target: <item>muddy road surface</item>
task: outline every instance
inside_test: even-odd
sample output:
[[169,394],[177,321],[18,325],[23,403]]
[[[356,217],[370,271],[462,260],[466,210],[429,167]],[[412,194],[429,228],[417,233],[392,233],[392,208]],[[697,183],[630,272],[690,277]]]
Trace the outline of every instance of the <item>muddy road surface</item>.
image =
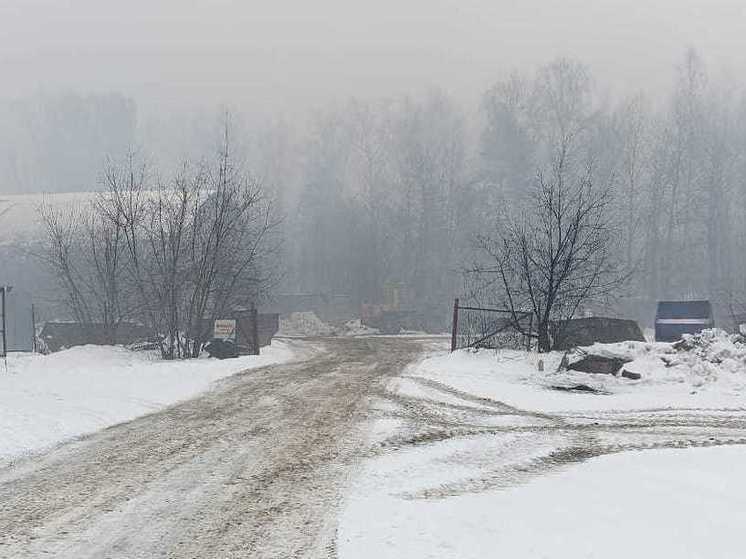
[[190,558],[335,557],[336,514],[341,497],[366,442],[364,425],[371,393],[377,392],[421,352],[422,344],[414,339],[360,338],[319,341],[324,351],[303,362],[260,369],[231,377],[203,396],[98,433],[0,471],[0,557],[17,559],[42,557],[89,558]]
[[[337,522],[343,498],[364,460],[467,438],[480,443],[464,454],[440,457],[438,468],[454,461],[471,472],[400,495],[407,499],[443,500],[468,493],[505,489],[603,454],[649,449],[746,444],[746,410],[650,409],[619,411],[542,413],[515,408],[505,403],[462,392],[446,385],[414,375],[406,367],[425,350],[443,347],[431,339],[399,338],[322,339],[311,344],[321,350],[305,361],[253,370],[231,377],[196,399],[103,431],[0,470],[0,558],[22,559],[44,557],[75,558],[336,558]],[[378,420],[399,425],[374,436],[368,422]]]

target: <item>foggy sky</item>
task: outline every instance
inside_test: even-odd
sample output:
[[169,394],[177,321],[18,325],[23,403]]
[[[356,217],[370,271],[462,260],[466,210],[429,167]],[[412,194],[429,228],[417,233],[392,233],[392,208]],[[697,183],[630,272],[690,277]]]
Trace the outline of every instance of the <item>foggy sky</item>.
[[615,92],[643,89],[660,91],[671,82],[674,67],[688,46],[697,47],[714,72],[738,77],[746,67],[746,4],[741,0],[382,0],[371,1],[335,0],[209,1],[155,0],[0,0],[0,71],[3,75],[1,97],[18,97],[37,90],[122,91],[146,106],[205,106],[226,103],[261,111],[306,109],[353,95],[365,97],[406,93],[436,85],[471,102],[491,83],[513,68],[539,65],[558,55],[574,56],[589,64],[601,84]]

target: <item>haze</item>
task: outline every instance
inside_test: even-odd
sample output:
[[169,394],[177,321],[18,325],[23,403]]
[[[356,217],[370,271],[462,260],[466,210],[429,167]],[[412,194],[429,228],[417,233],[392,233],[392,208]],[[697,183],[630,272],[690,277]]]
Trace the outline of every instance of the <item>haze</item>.
[[587,64],[600,82],[614,94],[640,89],[659,91],[668,86],[684,47],[696,46],[714,74],[738,74],[746,65],[746,40],[743,33],[744,4],[736,0],[668,0],[631,2],[623,0],[506,1],[380,0],[376,2],[278,0],[271,2],[221,0],[185,3],[177,0],[120,2],[37,0],[4,0],[0,5],[0,70],[3,76],[2,97],[15,98],[40,90],[117,91],[135,99],[141,108],[210,106],[224,102],[249,111],[281,111],[286,114],[354,96],[371,97],[414,92],[435,85],[470,103],[491,83],[508,70],[535,66],[560,55],[576,58]]

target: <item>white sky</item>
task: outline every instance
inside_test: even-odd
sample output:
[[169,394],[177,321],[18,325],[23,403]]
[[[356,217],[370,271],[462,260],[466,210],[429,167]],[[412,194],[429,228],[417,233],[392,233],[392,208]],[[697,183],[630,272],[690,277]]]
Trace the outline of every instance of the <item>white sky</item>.
[[208,106],[223,102],[263,110],[306,108],[347,97],[404,93],[436,85],[472,101],[490,83],[510,69],[542,63],[558,55],[574,56],[589,64],[600,82],[617,92],[644,89],[660,91],[670,82],[673,69],[688,46],[696,46],[716,75],[724,73],[739,79],[746,69],[746,0],[427,0],[210,0],[0,0],[0,97],[15,97],[37,89],[118,90],[133,96],[143,105]]

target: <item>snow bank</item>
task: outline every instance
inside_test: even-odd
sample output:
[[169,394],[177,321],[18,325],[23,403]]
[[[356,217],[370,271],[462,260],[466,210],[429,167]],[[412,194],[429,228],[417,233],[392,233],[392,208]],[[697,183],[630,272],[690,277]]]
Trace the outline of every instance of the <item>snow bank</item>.
[[746,465],[746,451],[741,447],[703,449],[645,451],[599,457],[512,488],[433,500],[401,497],[402,492],[415,491],[423,477],[443,475],[445,462],[424,452],[409,452],[406,457],[386,456],[369,462],[348,500],[339,525],[337,546],[340,559],[441,558],[479,559],[490,557],[573,559],[577,558],[622,559],[633,557],[675,557],[680,559],[714,557],[721,559],[743,557],[741,534],[746,518],[746,478],[740,473]]
[[[569,371],[557,371],[563,354],[553,353],[539,356],[520,351],[477,351],[463,350],[450,354],[442,352],[421,362],[410,371],[412,375],[432,379],[463,391],[502,401],[520,408],[542,411],[628,409],[651,407],[743,407],[746,403],[746,342],[741,335],[730,335],[720,330],[709,330],[675,344],[663,343],[627,342],[612,344],[598,344],[584,349],[588,352],[623,357],[632,361],[624,367],[643,376],[635,381],[610,375],[592,374]],[[558,391],[556,387],[572,387],[581,384],[599,392],[595,394]],[[538,359],[544,360],[544,373],[537,370]]]
[[320,319],[314,312],[293,312],[286,316],[280,316],[280,326],[278,335],[288,337],[306,337],[327,336],[334,335],[334,328]]
[[340,334],[344,336],[359,336],[376,335],[380,332],[378,329],[369,327],[363,324],[361,319],[353,319],[355,320],[350,320],[344,323],[343,328]]
[[248,356],[225,360],[203,359],[166,362],[147,352],[133,352],[121,347],[99,346],[81,346],[49,355],[29,354],[11,354],[8,359],[8,373],[0,361],[0,465],[20,455],[50,447],[60,442],[154,411],[181,400],[187,399],[209,388],[212,382],[244,370],[289,361],[300,356],[299,346],[275,340],[270,347],[263,348],[261,356]]
[[278,335],[285,337],[313,337],[336,336],[351,337],[358,336],[375,335],[379,333],[379,329],[371,328],[362,324],[361,319],[354,319],[335,326],[322,321],[314,312],[294,312],[280,318],[280,327]]

